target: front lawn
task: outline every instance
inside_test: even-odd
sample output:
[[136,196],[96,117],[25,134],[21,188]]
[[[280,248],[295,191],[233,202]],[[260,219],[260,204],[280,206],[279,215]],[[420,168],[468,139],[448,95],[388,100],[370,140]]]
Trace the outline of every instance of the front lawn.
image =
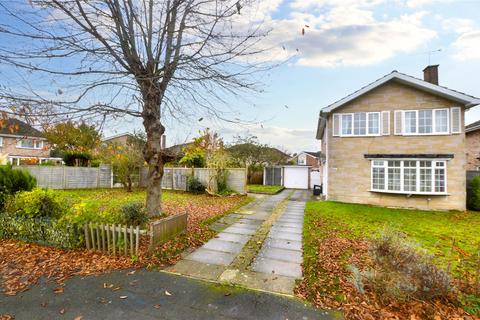
[[[235,210],[251,201],[252,197],[242,196],[216,197],[203,194],[195,195],[183,192],[169,191],[162,191],[162,211],[168,215],[188,211],[188,224],[187,231],[148,252],[148,238],[144,238],[140,245],[140,256],[135,258],[114,256],[86,250],[67,250],[26,243],[16,240],[0,239],[0,287],[6,294],[13,295],[28,288],[42,277],[56,280],[60,284],[67,278],[73,275],[85,275],[99,273],[116,269],[144,267],[159,268],[178,261],[182,252],[187,249],[199,246],[213,237],[216,233],[209,229],[207,222],[211,222],[220,217]],[[59,190],[54,192],[66,203],[71,207],[73,212],[87,212],[83,217],[100,221],[116,220],[120,206],[132,202],[145,200],[145,190],[139,190],[132,192],[127,192],[122,189],[90,189],[86,190]]]
[[[381,313],[376,302],[365,303],[360,307],[360,301],[351,280],[350,265],[361,265],[368,259],[371,240],[383,232],[399,232],[405,236],[407,240],[417,244],[434,256],[434,263],[441,268],[449,269],[456,280],[463,280],[475,273],[475,264],[471,262],[479,252],[480,236],[480,212],[442,212],[398,209],[325,201],[309,201],[306,207],[304,230],[304,280],[297,288],[297,294],[311,301],[318,306],[343,309],[348,318],[358,316],[360,309],[368,313],[362,315],[373,314],[376,319]],[[406,304],[396,304],[396,312],[390,309],[381,311],[411,318],[407,311],[413,306]],[[444,313],[453,316],[449,312],[457,308],[447,303],[443,309],[437,306],[431,310],[448,310]],[[427,305],[422,305],[422,309],[428,309]]]
[[279,192],[285,188],[283,186],[273,185],[247,185],[247,191],[251,193],[270,194],[275,194]]

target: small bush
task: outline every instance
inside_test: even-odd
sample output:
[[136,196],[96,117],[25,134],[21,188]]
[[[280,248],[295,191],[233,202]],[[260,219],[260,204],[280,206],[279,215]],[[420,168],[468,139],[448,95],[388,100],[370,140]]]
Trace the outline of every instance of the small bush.
[[9,164],[5,166],[0,166],[0,207],[3,207],[7,198],[17,192],[22,191],[29,191],[33,189],[36,185],[36,179],[27,171],[17,169],[13,169]]
[[197,194],[204,193],[205,191],[205,187],[197,178],[193,176],[189,176],[187,180],[187,190],[192,193]]
[[141,202],[134,202],[123,205],[120,209],[122,222],[123,224],[137,226],[142,225],[148,222],[149,218],[144,206]]
[[35,189],[33,190],[20,192],[8,199],[5,208],[6,212],[16,215],[23,216],[27,218],[38,218],[42,217],[55,218],[60,218],[68,211],[68,207],[61,201],[54,191],[42,189]]
[[80,152],[73,151],[69,152],[62,153],[62,157],[64,162],[67,166],[77,166],[84,167],[88,166],[89,162],[92,158],[91,154],[87,152]]
[[[377,293],[378,297],[392,298],[403,301],[407,301],[412,299],[429,300],[437,298],[446,298],[451,290],[451,280],[450,275],[446,271],[439,268],[434,264],[432,255],[428,254],[412,244],[407,242],[400,234],[392,232],[386,232],[372,242],[370,252],[374,264],[374,268],[362,272],[362,278],[366,285]],[[360,284],[356,274],[354,283],[357,288],[363,288],[365,284]]]
[[470,189],[468,193],[468,197],[467,204],[468,208],[470,209],[479,211],[480,209],[480,176],[475,176],[470,183]]

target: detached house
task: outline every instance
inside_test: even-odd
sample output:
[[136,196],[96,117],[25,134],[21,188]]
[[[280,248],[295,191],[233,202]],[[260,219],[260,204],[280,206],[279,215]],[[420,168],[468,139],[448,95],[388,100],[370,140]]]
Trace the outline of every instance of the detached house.
[[11,118],[4,121],[0,127],[0,155],[7,158],[10,163],[14,165],[33,164],[38,164],[44,161],[52,160],[57,161],[62,160],[57,158],[50,158],[50,147],[47,140],[43,136],[41,132],[24,122],[17,119]]
[[424,209],[453,209],[464,210],[466,206],[466,164],[464,118],[465,110],[480,103],[478,98],[438,85],[438,64],[424,68],[424,80],[394,71],[385,76],[321,110],[318,123],[317,138],[321,140],[322,151],[325,155],[324,174],[322,175],[323,191],[326,199],[386,206],[405,207]]

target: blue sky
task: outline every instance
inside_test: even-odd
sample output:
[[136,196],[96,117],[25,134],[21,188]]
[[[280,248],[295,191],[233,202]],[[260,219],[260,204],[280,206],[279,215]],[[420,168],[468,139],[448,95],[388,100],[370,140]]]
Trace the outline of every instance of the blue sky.
[[[258,136],[261,141],[282,147],[291,152],[318,149],[318,143],[315,139],[317,116],[320,109],[388,73],[395,70],[422,78],[422,70],[429,62],[428,51],[441,50],[430,55],[430,64],[440,64],[439,75],[441,85],[480,97],[480,22],[477,18],[480,7],[480,1],[418,0],[375,0],[365,1],[343,0],[311,0],[293,1],[265,0],[260,8],[254,10],[267,26],[272,26],[271,37],[267,40],[278,49],[269,58],[291,57],[289,62],[271,71],[265,81],[264,93],[248,96],[248,104],[235,101],[246,118],[255,117],[263,123],[246,127],[206,122],[184,125],[168,124],[167,131],[169,144],[188,140],[205,124],[224,134],[227,140],[233,135],[250,133]],[[480,106],[467,112],[467,124],[480,119]],[[305,36],[301,36],[301,29],[306,23]]]
[[[319,143],[315,138],[317,118],[320,109],[371,82],[395,70],[421,78],[423,69],[428,63],[440,65],[440,85],[480,97],[480,21],[477,16],[480,11],[480,0],[313,0],[260,0],[255,6],[242,8],[242,14],[237,16],[239,27],[245,26],[249,23],[261,23],[264,28],[271,29],[271,33],[262,43],[271,48],[258,59],[276,62],[288,61],[269,72],[262,79],[264,92],[244,96],[242,100],[230,100],[229,105],[240,113],[242,119],[255,119],[255,124],[242,126],[219,122],[202,115],[203,121],[186,120],[182,122],[171,120],[166,122],[167,143],[171,145],[188,141],[207,126],[221,133],[227,141],[231,141],[233,136],[251,134],[258,136],[261,142],[270,144],[291,152],[319,150]],[[108,123],[104,130],[105,136],[142,129],[141,121],[124,118]],[[480,119],[480,106],[467,113],[467,124]],[[426,52],[442,49],[430,55]],[[53,84],[47,83],[45,90]]]

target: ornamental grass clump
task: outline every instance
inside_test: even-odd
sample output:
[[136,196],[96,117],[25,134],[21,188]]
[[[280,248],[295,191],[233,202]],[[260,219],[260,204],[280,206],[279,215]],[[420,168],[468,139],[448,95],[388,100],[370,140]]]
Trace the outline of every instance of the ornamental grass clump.
[[379,298],[386,301],[390,298],[402,301],[408,301],[414,299],[424,300],[425,301],[448,297],[452,290],[452,280],[448,272],[436,266],[433,260],[433,256],[417,246],[407,241],[401,234],[390,231],[386,231],[377,238],[372,241],[369,252],[373,262],[373,266],[366,270],[362,271],[360,275],[357,273],[352,277],[355,287],[363,291],[363,288],[368,288],[376,293]]

